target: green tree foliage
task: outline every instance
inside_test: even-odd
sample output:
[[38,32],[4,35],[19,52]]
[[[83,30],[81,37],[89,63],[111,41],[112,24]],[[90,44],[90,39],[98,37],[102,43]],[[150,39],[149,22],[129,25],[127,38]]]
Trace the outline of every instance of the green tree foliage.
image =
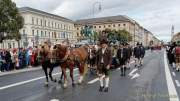
[[23,17],[18,13],[18,8],[17,8],[15,3],[10,0],[0,0],[0,33],[2,37],[3,35],[1,34],[6,33],[7,33],[7,35],[4,39],[3,37],[3,41],[5,39],[14,39],[18,41],[19,39],[20,41],[21,36],[19,32],[19,30],[23,27],[24,23]]
[[118,41],[123,42],[128,42],[132,41],[132,37],[128,31],[124,30],[120,30],[116,31],[118,30],[105,29],[104,31],[109,34],[107,36],[109,41],[112,42]]

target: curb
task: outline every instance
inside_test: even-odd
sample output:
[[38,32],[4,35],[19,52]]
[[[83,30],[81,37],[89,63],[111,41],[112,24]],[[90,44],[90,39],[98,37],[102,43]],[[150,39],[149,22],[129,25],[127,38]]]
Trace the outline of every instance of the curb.
[[42,69],[40,65],[39,67],[35,67],[27,68],[19,70],[15,70],[7,72],[0,72],[0,76],[3,76],[13,74],[21,73],[25,72],[34,71]]

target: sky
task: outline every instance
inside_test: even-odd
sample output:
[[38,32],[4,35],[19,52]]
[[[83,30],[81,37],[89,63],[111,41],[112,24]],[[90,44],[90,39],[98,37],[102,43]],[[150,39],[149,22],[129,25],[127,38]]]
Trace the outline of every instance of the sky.
[[[180,11],[179,13],[180,7],[180,0],[11,0],[16,3],[17,7],[30,7],[48,12],[50,13],[59,15],[74,20],[87,18],[98,17],[110,16],[121,15],[125,15],[135,20],[142,26],[153,33],[158,39],[166,41],[170,41],[171,37],[171,29],[173,25],[174,27],[174,31],[175,33],[180,32]],[[100,12],[98,8],[99,4],[101,4],[101,10]],[[94,9],[94,15],[93,12],[93,7]],[[96,3],[96,2],[100,2],[101,3]]]

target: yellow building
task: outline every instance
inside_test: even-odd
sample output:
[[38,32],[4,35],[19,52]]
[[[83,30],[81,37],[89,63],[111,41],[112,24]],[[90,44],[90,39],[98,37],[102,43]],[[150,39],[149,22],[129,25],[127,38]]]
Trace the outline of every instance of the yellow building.
[[137,42],[143,42],[144,40],[144,28],[140,26],[137,22],[126,16],[120,15],[116,16],[112,16],[106,17],[95,18],[87,19],[77,20],[75,24],[76,33],[77,37],[81,38],[81,31],[84,27],[86,25],[93,26],[93,30],[100,33],[104,30],[106,29],[117,30],[125,30],[129,32],[132,37],[132,42],[129,42],[133,45]]
[[172,41],[173,42],[175,42],[180,41],[180,32],[178,33],[174,35],[173,34]]

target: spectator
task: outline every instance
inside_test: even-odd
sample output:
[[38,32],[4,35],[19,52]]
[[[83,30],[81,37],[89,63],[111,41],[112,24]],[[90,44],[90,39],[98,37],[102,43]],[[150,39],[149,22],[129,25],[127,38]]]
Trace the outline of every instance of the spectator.
[[11,57],[10,51],[8,49],[5,53],[5,70],[8,71],[10,70],[10,66],[12,62]]

